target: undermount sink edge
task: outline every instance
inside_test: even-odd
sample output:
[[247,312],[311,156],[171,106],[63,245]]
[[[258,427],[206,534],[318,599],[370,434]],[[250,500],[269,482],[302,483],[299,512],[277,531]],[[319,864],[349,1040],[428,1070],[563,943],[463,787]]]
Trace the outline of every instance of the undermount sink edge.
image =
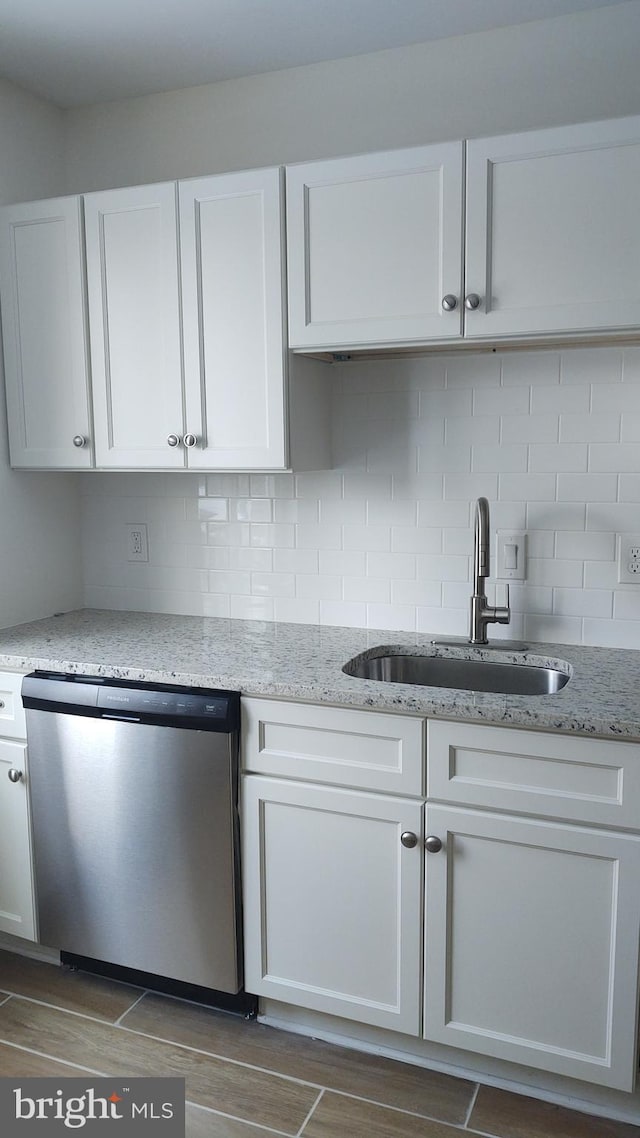
[[427,649],[395,644],[377,646],[366,650],[345,663],[341,671],[353,678],[474,692],[482,692],[499,695],[521,695],[530,696],[555,694],[568,685],[574,670],[567,661],[515,650],[509,650],[509,646],[484,648],[469,645],[453,647],[434,645]]

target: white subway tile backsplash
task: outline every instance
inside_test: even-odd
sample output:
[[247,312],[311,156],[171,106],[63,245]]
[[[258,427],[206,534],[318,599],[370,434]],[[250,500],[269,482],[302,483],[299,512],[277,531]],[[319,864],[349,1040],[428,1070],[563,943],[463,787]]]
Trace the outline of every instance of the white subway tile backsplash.
[[621,380],[622,372],[622,350],[617,348],[589,348],[567,350],[562,354],[560,374],[561,383],[569,384],[576,383],[581,384],[587,381],[600,383],[604,382],[615,383]]
[[508,443],[503,443],[499,446],[483,445],[474,445],[472,449],[472,471],[484,473],[496,471],[501,474],[506,472],[521,473],[526,471],[528,463],[528,447],[523,444],[512,445]]
[[402,579],[413,579],[416,575],[416,557],[413,553],[390,552],[368,552],[366,556],[366,574],[375,578]]
[[583,584],[583,563],[579,561],[529,557],[527,563],[527,582],[536,585],[561,586],[572,588],[581,588]]
[[581,385],[573,385],[565,389],[546,385],[539,386],[535,385],[531,388],[531,413],[535,415],[546,414],[557,416],[563,414],[577,414],[590,412],[591,388],[586,382]]
[[382,554],[369,554],[364,551],[321,549],[317,555],[319,559],[319,573],[324,574],[346,576],[364,576],[366,572],[367,561],[368,557],[386,556]]
[[447,388],[457,388],[461,387],[476,389],[488,386],[499,386],[501,375],[501,359],[499,355],[464,354],[450,356],[446,362],[446,377],[445,381]]
[[443,544],[442,529],[425,527],[419,528],[407,526],[394,526],[391,532],[391,548],[394,553],[441,553]]
[[[296,594],[296,577],[291,573],[270,572],[272,573],[255,572],[251,573],[251,594],[257,596],[284,596],[291,597]],[[240,592],[243,590],[234,590]]]
[[[320,503],[318,499],[309,498],[299,499],[281,499],[273,499],[273,520],[277,523],[318,523],[320,516]],[[333,503],[334,499],[329,499],[323,504]]]
[[631,346],[625,348],[623,352],[623,365],[622,376],[623,382],[640,383],[640,347]]
[[555,384],[559,383],[560,367],[560,356],[556,351],[542,351],[505,353],[502,362],[502,382],[505,387],[513,384],[530,386],[534,389],[542,384]]
[[361,577],[344,577],[343,582],[343,589],[342,596],[345,601],[362,601],[368,603],[390,603],[393,585],[389,578]]
[[[343,531],[343,548],[347,550],[378,551],[391,550],[391,528],[387,525],[371,525],[344,526]],[[324,541],[322,545],[328,545]]]
[[558,475],[557,484],[557,501],[570,501],[591,503],[596,502],[616,502],[618,487],[618,477],[614,474],[569,474],[563,473]]
[[530,448],[529,469],[533,472],[586,472],[587,468],[588,448],[587,444],[577,443],[566,443],[562,444],[533,444]]
[[367,603],[367,626],[373,628],[414,632],[416,628],[416,607],[412,605]]
[[274,619],[280,622],[314,624],[318,624],[320,620],[320,609],[319,602],[314,600],[305,600],[298,598],[284,598],[276,597],[273,602],[274,610]]
[[397,499],[377,501],[371,498],[367,503],[366,522],[371,525],[386,525],[416,528],[417,506],[415,501]]
[[383,475],[352,473],[346,473],[344,477],[344,498],[365,500],[369,497],[378,501],[391,498],[392,480],[391,475]]
[[513,415],[503,414],[501,420],[501,438],[503,444],[530,443],[554,443],[558,441],[558,417],[550,414],[542,415],[517,414]]
[[242,522],[272,522],[272,501],[269,499],[250,499],[231,499],[229,503],[229,514],[232,519]]
[[[640,348],[597,348],[450,352],[418,358],[365,360],[327,368],[327,382],[333,390],[334,464],[331,470],[304,473],[116,474],[82,477],[85,603],[103,606],[427,632],[443,636],[467,634],[475,500],[482,494],[491,502],[492,553],[497,529],[528,531],[527,581],[512,584],[512,623],[492,630],[492,639],[534,639],[640,646],[640,588],[618,584],[617,543],[619,534],[640,532]],[[149,526],[150,563],[127,562],[123,526],[132,520]],[[487,595],[501,604],[502,583],[491,580]]]
[[575,559],[580,561],[593,560],[610,561],[614,559],[616,546],[615,534],[594,532],[585,533],[567,532],[558,532],[556,540],[556,555],[560,558]]
[[319,552],[315,549],[301,549],[277,548],[273,551],[273,570],[278,573],[289,573],[300,574],[304,573],[315,574],[320,573],[319,560]]
[[295,595],[301,599],[320,600],[340,600],[342,596],[342,588],[343,578],[339,576],[300,574],[295,580]]
[[553,611],[565,616],[584,616],[608,618],[612,617],[614,593],[610,590],[590,588],[576,589],[557,588],[553,590]]
[[564,414],[560,416],[560,443],[585,442],[619,442],[621,435],[621,418],[619,414],[604,412],[600,414]]
[[230,616],[235,619],[258,620],[271,621],[275,620],[274,609],[274,600],[270,597],[256,595],[246,596],[231,595],[230,600]]

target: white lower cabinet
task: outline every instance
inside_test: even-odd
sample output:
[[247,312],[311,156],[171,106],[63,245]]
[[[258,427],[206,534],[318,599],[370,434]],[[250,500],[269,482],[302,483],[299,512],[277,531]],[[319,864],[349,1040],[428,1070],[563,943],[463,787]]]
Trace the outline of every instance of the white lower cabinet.
[[0,731],[9,738],[0,738],[0,931],[29,940],[36,940],[31,835],[28,790],[27,748],[25,742],[24,714],[20,697],[22,675],[2,673],[0,677]]
[[[246,990],[296,1005],[403,1032],[436,1043],[623,1091],[634,1090],[637,1067],[638,972],[640,933],[640,745],[457,722],[427,722],[427,804],[417,758],[425,762],[420,719],[251,699],[243,705],[243,803]],[[389,790],[385,768],[401,769],[390,743],[402,739],[403,798]],[[366,762],[378,747],[380,762]],[[370,793],[361,785],[366,769]]]
[[428,835],[442,842],[441,852],[427,853],[425,880],[425,973],[424,1036],[431,1040],[630,1092],[635,1085],[638,951],[640,924],[640,839],[636,836],[429,804],[426,811]]
[[248,991],[413,1035],[420,1033],[420,905],[421,859],[418,845],[408,849],[400,839],[405,830],[420,835],[422,810],[420,802],[253,776],[245,777],[243,792],[245,930],[245,985]]

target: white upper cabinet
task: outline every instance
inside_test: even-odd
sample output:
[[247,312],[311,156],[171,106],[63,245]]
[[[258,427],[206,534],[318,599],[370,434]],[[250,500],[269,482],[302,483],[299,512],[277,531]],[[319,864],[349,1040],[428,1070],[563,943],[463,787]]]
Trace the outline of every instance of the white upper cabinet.
[[637,202],[640,179],[640,118],[631,118],[472,141],[467,144],[466,294],[478,294],[479,307],[465,312],[465,334],[470,337],[493,337],[635,328],[640,325],[640,219]]
[[41,468],[88,468],[92,463],[88,367],[85,312],[81,198],[72,197],[5,207],[0,213],[0,284],[11,463],[14,467]]
[[[415,342],[460,337],[461,324],[463,143],[451,143],[292,166],[287,171],[287,212],[290,344],[294,348],[338,348],[361,344]],[[443,308],[443,297],[451,295],[455,308]]]
[[191,180],[179,184],[187,446],[196,436],[188,451],[189,468],[282,468],[286,466],[284,297],[283,288],[282,173],[278,167]]
[[[497,341],[535,336],[582,336],[600,332],[616,333],[640,329],[640,222],[636,202],[640,173],[640,118],[635,117],[466,142],[466,194],[462,193],[463,143],[459,143],[294,166],[288,170],[289,309],[291,346],[300,350],[333,350],[447,342],[453,339]],[[466,231],[463,267],[461,234]]]
[[181,442],[184,430],[179,288],[178,242],[175,183],[170,183],[88,194],[85,199],[88,292],[94,401],[96,466],[107,468],[172,468],[185,466]]

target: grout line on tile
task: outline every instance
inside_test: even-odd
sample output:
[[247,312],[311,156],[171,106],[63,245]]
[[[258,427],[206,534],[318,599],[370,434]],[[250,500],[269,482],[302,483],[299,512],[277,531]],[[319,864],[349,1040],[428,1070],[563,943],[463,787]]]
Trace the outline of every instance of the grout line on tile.
[[478,1083],[475,1088],[472,1094],[471,1099],[467,1113],[464,1122],[464,1127],[468,1129],[471,1115],[475,1106],[476,1102],[479,1092],[480,1088],[480,1084]]
[[136,1008],[136,1007],[144,998],[148,994],[148,990],[144,990],[133,1002],[116,1020],[112,1022],[114,1026],[121,1026],[123,1018],[127,1015]]
[[109,1077],[105,1073],[89,1067],[84,1066],[62,1057],[53,1055],[47,1052],[41,1052],[35,1049],[18,1044],[9,1039],[6,1039],[0,1036],[0,1043],[10,1047],[15,1050],[39,1057],[95,1075],[102,1077]]
[[322,1089],[308,1112],[302,1124],[297,1133],[297,1138],[302,1136],[307,1124],[316,1110],[326,1090]]
[[113,1020],[100,1018],[99,1016],[79,1011],[32,997],[16,993],[12,993],[11,998],[29,1003],[32,1003],[49,1008],[56,1011],[82,1018],[101,1025],[111,1027],[115,1026]]
[[199,1111],[205,1112],[214,1117],[219,1117],[244,1123],[244,1124],[261,1130],[268,1134],[273,1134],[281,1136],[284,1138],[294,1138],[291,1133],[275,1129],[253,1121],[213,1109],[205,1106],[192,1100],[186,1099],[185,1106],[189,1105],[194,1107]]

